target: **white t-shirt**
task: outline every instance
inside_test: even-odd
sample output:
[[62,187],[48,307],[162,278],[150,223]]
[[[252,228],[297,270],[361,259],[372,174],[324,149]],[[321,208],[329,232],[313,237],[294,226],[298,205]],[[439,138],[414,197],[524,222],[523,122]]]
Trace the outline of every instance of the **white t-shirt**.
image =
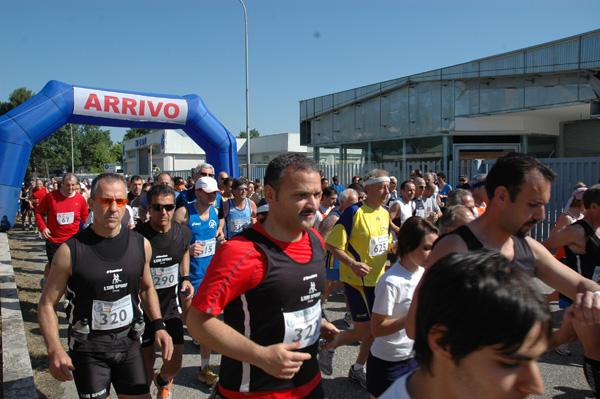
[[383,394],[378,397],[378,399],[411,399],[406,387],[408,378],[413,373],[407,373],[395,381]]
[[430,197],[424,200],[424,217],[426,218],[433,212],[437,213],[441,211],[433,195]]
[[[413,273],[407,270],[397,262],[385,273],[384,273],[375,286],[375,299],[372,312],[388,316],[392,319],[407,315],[416,288],[424,272],[424,267],[419,267],[417,271]],[[391,362],[398,362],[412,357],[413,343],[415,342],[407,336],[405,329],[383,337],[376,337],[371,347],[371,354],[380,359]]]
[[401,224],[405,222],[408,218],[412,217],[415,208],[413,200],[408,202],[409,203],[405,203],[401,196],[399,198],[394,201],[390,207],[395,203],[399,203],[401,212],[400,216]]

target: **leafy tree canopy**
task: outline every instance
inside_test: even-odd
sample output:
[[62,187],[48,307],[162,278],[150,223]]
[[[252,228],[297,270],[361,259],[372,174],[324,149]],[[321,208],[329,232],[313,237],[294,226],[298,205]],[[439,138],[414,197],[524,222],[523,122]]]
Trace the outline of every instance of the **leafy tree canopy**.
[[[260,136],[260,134],[258,130],[256,129],[251,129],[250,132],[250,138],[256,138]],[[246,133],[245,131],[241,131],[238,136],[238,138],[246,138]]]
[[123,141],[129,140],[135,138],[143,136],[153,132],[157,130],[158,129],[150,129],[134,128],[130,128],[132,129],[127,129],[125,134],[123,138]]

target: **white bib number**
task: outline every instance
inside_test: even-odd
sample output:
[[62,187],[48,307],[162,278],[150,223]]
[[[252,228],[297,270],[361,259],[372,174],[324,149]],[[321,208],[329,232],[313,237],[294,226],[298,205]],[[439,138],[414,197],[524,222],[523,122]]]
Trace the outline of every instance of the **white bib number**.
[[154,267],[150,268],[151,273],[155,289],[162,289],[171,287],[178,284],[178,278],[179,264],[177,264],[167,267]]
[[321,301],[319,300],[316,304],[309,308],[298,311],[284,313],[285,331],[284,343],[289,343],[301,341],[302,342],[300,348],[304,348],[313,344],[317,341],[320,335],[321,321]]
[[371,237],[369,245],[369,256],[372,257],[378,256],[387,253],[388,245],[388,235],[383,235],[385,236]]
[[64,213],[57,213],[57,220],[60,225],[68,225],[73,223],[74,221],[74,212],[68,212]]
[[202,258],[214,255],[216,246],[216,240],[217,239],[213,238],[208,240],[203,241],[199,240],[196,240],[195,243],[203,243],[204,245],[202,249],[202,253],[199,255],[195,256],[195,258]]
[[93,330],[111,330],[130,325],[133,319],[133,309],[131,299],[131,295],[128,295],[115,302],[93,300],[92,327]]
[[245,228],[251,224],[248,220],[240,219],[234,219],[231,226],[232,228],[232,233],[238,233],[242,231]]

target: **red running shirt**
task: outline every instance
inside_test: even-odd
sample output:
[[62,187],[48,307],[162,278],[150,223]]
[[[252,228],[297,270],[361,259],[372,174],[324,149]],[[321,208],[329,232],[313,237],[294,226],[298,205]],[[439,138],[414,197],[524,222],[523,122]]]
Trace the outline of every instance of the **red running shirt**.
[[[193,300],[192,305],[201,311],[213,315],[219,315],[228,303],[250,289],[255,288],[264,278],[268,266],[265,254],[251,241],[239,236],[235,236],[220,247],[216,252],[209,265],[205,276]],[[285,253],[298,262],[303,263],[309,262],[313,254],[308,234],[305,232],[299,241],[291,243],[277,240],[267,234],[261,223],[256,223],[251,227],[266,236],[280,247]],[[321,237],[321,245],[325,246]],[[320,237],[314,229],[312,231]]]

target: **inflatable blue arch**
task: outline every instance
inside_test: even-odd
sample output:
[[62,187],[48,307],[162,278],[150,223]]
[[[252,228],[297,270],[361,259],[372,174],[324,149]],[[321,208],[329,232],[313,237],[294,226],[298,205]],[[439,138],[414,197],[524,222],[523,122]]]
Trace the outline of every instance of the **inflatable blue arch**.
[[21,187],[33,146],[66,124],[77,124],[103,126],[153,129],[181,129],[206,152],[206,161],[214,166],[217,173],[224,170],[231,176],[238,177],[237,147],[235,138],[208,110],[199,95],[178,96],[110,90],[70,85],[54,80],[47,83],[45,87],[34,97],[0,117],[0,215],[3,231],[14,225]]

